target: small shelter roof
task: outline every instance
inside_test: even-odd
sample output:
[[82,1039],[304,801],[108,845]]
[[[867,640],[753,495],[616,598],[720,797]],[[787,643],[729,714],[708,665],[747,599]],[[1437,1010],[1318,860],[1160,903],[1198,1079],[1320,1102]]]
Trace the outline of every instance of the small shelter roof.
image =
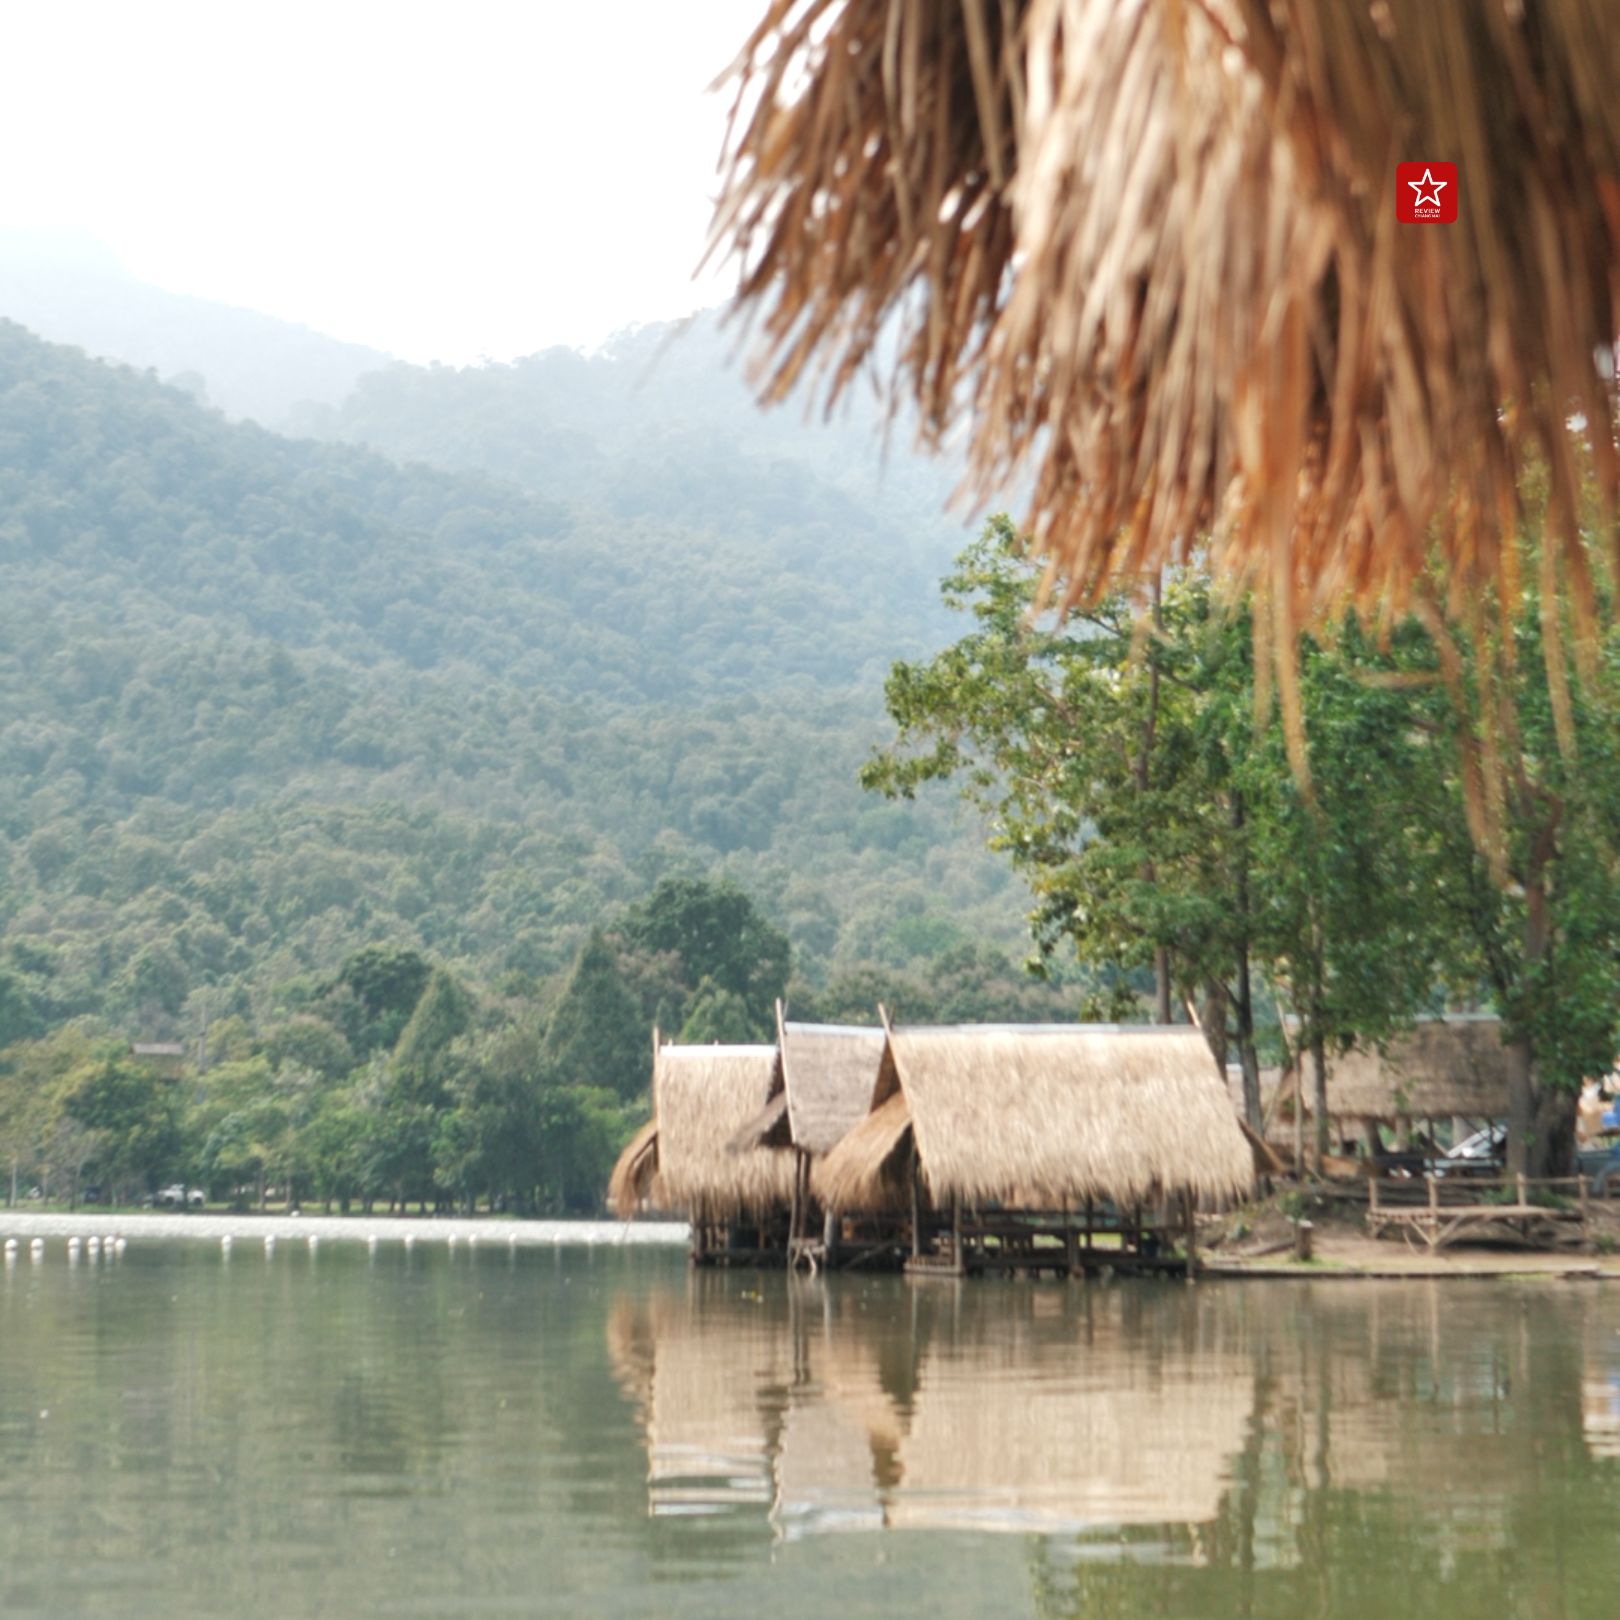
[[793,1170],[788,1157],[759,1147],[743,1152],[728,1152],[728,1144],[771,1096],[777,1049],[770,1045],[664,1046],[658,1049],[654,1073],[655,1116],[658,1128],[658,1165],[653,1197],[666,1208],[686,1210],[695,1219],[720,1219],[787,1206],[791,1197]]
[[1421,1021],[1378,1047],[1354,1048],[1328,1064],[1327,1104],[1330,1117],[1390,1120],[1400,1116],[1504,1118],[1509,1109],[1509,1054],[1503,1043],[1500,1019],[1493,1016],[1456,1015]]
[[876,1026],[813,1024],[783,1021],[778,1007],[777,1063],[770,1101],[740,1129],[729,1145],[734,1153],[757,1147],[798,1148],[816,1157],[824,1155],[869,1113],[886,1047],[885,1030]]
[[818,1156],[826,1154],[871,1111],[887,1040],[881,1027],[783,1022],[780,1026],[781,1065],[794,1145]]
[[1224,1082],[1199,1031],[1190,1027],[1096,1025],[960,1026],[899,1026],[890,1030],[874,1112],[845,1138],[821,1165],[817,1189],[830,1204],[847,1208],[893,1201],[893,1171],[907,1131],[912,1131],[923,1178],[934,1200],[999,1201],[1050,1207],[1095,1196],[1127,1204],[1182,1191],[1212,1199],[1243,1194],[1253,1183],[1253,1155],[1232,1113]]

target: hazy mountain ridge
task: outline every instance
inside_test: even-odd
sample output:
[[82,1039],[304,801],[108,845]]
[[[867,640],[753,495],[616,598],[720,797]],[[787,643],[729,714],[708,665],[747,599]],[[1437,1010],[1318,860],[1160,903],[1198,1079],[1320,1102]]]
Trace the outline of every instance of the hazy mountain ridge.
[[207,401],[233,415],[276,426],[296,407],[311,401],[339,402],[364,374],[390,362],[388,354],[254,311],[156,288],[130,274],[109,249],[84,238],[14,230],[0,232],[0,313],[43,337],[174,380],[192,374],[205,382]]
[[730,522],[715,527],[658,516],[656,462],[626,465],[644,511],[618,521],[478,473],[451,473],[344,445],[293,441],[222,417],[181,392],[42,342],[13,325],[0,325],[0,626],[0,823],[11,852],[0,878],[0,926],[8,959],[52,1016],[103,1008],[161,1026],[203,990],[261,1008],[286,984],[373,937],[418,945],[484,978],[545,975],[566,964],[584,929],[663,870],[719,868],[742,880],[789,930],[808,970],[865,959],[903,963],[965,938],[1015,939],[1019,898],[952,812],[874,803],[854,787],[854,767],[883,732],[877,682],[890,656],[927,645],[937,610],[890,568],[889,517],[874,517],[809,466],[738,461],[735,500],[720,485],[730,463],[707,462],[696,493]]

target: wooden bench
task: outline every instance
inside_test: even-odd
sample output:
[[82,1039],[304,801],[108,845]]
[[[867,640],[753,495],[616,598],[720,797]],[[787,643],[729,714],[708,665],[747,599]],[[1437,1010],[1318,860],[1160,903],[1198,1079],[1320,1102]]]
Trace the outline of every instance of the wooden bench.
[[1574,1225],[1584,1234],[1588,1211],[1588,1185],[1583,1177],[1532,1180],[1521,1174],[1509,1177],[1452,1179],[1430,1176],[1402,1181],[1375,1177],[1368,1185],[1367,1229],[1375,1237],[1398,1233],[1408,1239],[1421,1238],[1432,1252],[1453,1243],[1511,1236],[1528,1245],[1535,1227],[1548,1227],[1545,1237],[1558,1240]]

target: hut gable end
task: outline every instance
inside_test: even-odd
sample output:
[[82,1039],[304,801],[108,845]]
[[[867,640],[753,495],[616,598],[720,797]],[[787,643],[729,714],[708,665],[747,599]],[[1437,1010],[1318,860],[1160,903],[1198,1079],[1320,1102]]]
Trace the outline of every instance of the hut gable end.
[[683,1210],[696,1220],[720,1220],[787,1207],[792,1195],[792,1157],[762,1147],[736,1153],[728,1146],[765,1105],[771,1096],[776,1059],[775,1046],[665,1046],[658,1051],[654,1079],[658,1166],[653,1199],[663,1207]]

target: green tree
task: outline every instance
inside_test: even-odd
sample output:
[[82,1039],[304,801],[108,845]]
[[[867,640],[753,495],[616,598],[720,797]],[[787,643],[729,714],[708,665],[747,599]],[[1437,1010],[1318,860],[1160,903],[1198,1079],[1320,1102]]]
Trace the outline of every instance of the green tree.
[[580,952],[545,1030],[545,1060],[560,1084],[600,1086],[628,1101],[644,1097],[651,1079],[651,1032],[620,970],[616,954],[601,930],[594,930]]
[[404,947],[376,943],[348,956],[326,989],[326,996],[352,1049],[362,1057],[379,1048],[392,1049],[407,1024],[431,976],[431,965],[417,952]]
[[622,927],[631,944],[650,951],[673,953],[680,960],[686,982],[695,987],[705,979],[742,999],[756,1033],[763,1034],[771,1027],[774,1003],[785,991],[791,967],[791,948],[786,935],[767,921],[746,894],[731,885],[697,878],[663,878],[647,898],[629,910]]
[[676,1038],[683,1044],[746,1044],[760,1039],[759,1026],[741,995],[706,977],[699,986],[690,1011]]
[[61,1110],[69,1119],[99,1135],[105,1150],[97,1161],[105,1175],[114,1182],[150,1190],[182,1168],[181,1089],[178,1081],[128,1057],[121,1045],[107,1045],[94,1052],[62,1080]]

